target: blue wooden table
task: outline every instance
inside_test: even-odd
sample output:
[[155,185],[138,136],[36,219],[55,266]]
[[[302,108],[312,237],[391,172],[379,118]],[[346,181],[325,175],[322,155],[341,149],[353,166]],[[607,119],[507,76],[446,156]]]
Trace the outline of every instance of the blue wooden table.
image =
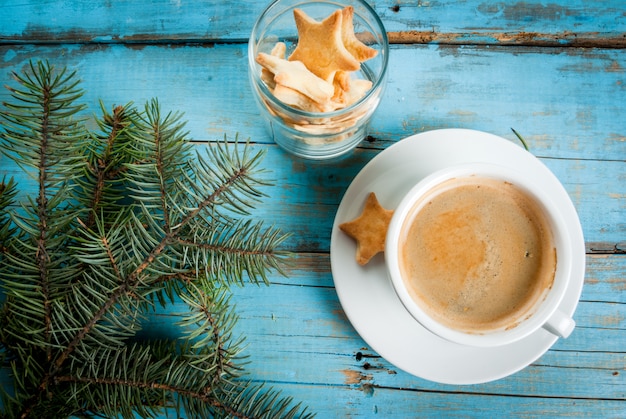
[[[409,1],[387,0],[371,2],[386,26],[391,41],[388,87],[371,124],[370,137],[347,157],[334,163],[310,163],[292,159],[277,147],[266,134],[251,95],[247,72],[247,38],[255,20],[266,4],[255,1],[142,1],[0,0],[0,85],[11,84],[10,72],[22,70],[31,59],[47,59],[52,64],[78,70],[89,111],[97,113],[100,99],[107,106],[157,97],[165,109],[184,112],[190,134],[199,148],[224,136],[250,138],[254,148],[268,151],[263,163],[275,181],[254,215],[293,234],[283,246],[294,253],[294,263],[285,276],[272,275],[270,287],[246,286],[232,290],[240,320],[236,330],[246,337],[249,378],[269,385],[302,402],[320,417],[577,417],[626,418],[626,4],[620,0],[593,2],[580,0],[526,1]],[[387,148],[410,135],[440,128],[469,128],[489,132],[516,142],[512,127],[524,137],[531,152],[547,165],[564,185],[580,217],[585,239],[587,269],[582,295],[574,317],[578,326],[568,339],[559,341],[535,362],[511,376],[487,383],[463,386],[436,383],[412,376],[381,357],[359,336],[347,318],[338,299],[330,269],[330,238],[334,217],[344,192],[365,164]],[[159,312],[146,326],[146,332],[154,337],[176,335],[176,320],[182,306]],[[7,159],[0,159],[1,175],[19,173]],[[8,101],[8,91],[0,90],[0,101]]]

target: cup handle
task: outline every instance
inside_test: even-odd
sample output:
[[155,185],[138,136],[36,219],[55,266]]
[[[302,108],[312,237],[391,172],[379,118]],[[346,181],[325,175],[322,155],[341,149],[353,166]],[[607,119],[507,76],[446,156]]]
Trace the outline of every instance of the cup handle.
[[575,321],[570,317],[566,315],[561,311],[557,310],[547,322],[543,326],[544,329],[555,335],[559,337],[566,338],[571,334],[575,326]]

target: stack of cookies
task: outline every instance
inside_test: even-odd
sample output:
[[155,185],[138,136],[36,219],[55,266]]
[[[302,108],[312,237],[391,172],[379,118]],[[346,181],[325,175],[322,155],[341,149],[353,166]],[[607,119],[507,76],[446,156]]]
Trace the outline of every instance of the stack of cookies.
[[[352,6],[337,10],[320,22],[313,19],[300,9],[294,9],[294,17],[298,33],[298,42],[292,53],[287,57],[287,48],[284,42],[277,42],[269,54],[260,51],[255,59],[262,67],[261,78],[275,98],[288,106],[307,113],[321,114],[348,108],[365,96],[372,86],[372,81],[353,76],[361,69],[361,63],[376,56],[377,51],[359,40],[355,34],[353,21],[354,13]],[[279,115],[288,124],[294,128],[311,134],[329,134],[341,132],[347,128],[355,125],[357,120],[366,113],[367,109],[359,111],[325,117],[319,114],[316,119],[306,118],[295,118],[291,115],[283,114]],[[268,106],[276,114],[276,109]]]

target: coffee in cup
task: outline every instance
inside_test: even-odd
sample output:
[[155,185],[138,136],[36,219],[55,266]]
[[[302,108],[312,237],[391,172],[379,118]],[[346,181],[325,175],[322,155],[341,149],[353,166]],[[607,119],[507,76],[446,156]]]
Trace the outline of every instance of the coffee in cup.
[[540,186],[527,184],[522,174],[501,166],[488,164],[467,164],[442,170],[427,177],[410,190],[398,206],[391,221],[386,239],[385,260],[395,290],[405,307],[423,326],[442,337],[459,343],[477,346],[497,346],[518,340],[543,327],[554,334],[566,337],[572,330],[575,322],[557,309],[570,281],[571,249],[567,229],[547,194],[542,192]]
[[412,298],[431,316],[446,326],[463,331],[481,333],[514,324],[516,319],[528,312],[552,285],[556,266],[556,254],[550,227],[542,210],[534,200],[513,184],[504,180],[475,175],[450,179],[432,188],[417,201],[404,221],[399,246],[399,259],[401,275]]

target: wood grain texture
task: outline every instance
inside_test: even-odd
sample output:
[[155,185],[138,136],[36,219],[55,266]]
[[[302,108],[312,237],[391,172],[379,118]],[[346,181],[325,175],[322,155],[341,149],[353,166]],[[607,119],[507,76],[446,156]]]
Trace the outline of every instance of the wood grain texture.
[[[379,149],[414,133],[445,127],[463,127],[484,130],[513,139],[512,127],[524,136],[534,154],[541,157],[593,159],[624,161],[626,147],[621,102],[626,91],[626,59],[621,51],[605,50],[534,48],[521,47],[516,49],[473,46],[403,46],[392,47],[387,88],[371,127],[372,141],[362,145]],[[89,84],[85,98],[93,113],[100,98],[109,106],[129,101],[141,103],[156,96],[166,108],[184,110],[192,138],[203,141],[221,138],[224,133],[237,133],[256,142],[270,143],[251,97],[247,69],[247,49],[245,45],[184,46],[162,45],[140,46],[116,45],[72,45],[55,46],[11,45],[0,46],[3,79],[9,81],[9,71],[23,69],[31,58],[40,58],[78,70],[81,78]],[[0,99],[5,98],[8,92],[1,91]]]
[[[380,151],[369,149],[359,150],[344,159],[341,165],[308,165],[298,160],[293,160],[281,150],[272,145],[258,144],[258,149],[266,150],[264,164],[273,171],[267,176],[275,185],[262,189],[269,197],[256,207],[255,216],[294,234],[283,244],[288,250],[296,252],[328,252],[330,235],[336,209],[345,191],[360,169]],[[626,169],[624,162],[551,158],[542,158],[542,160],[561,181],[569,194],[581,220],[588,251],[592,254],[592,249],[611,249],[616,246],[626,248],[626,225],[624,217],[624,202],[622,198],[626,193],[626,183],[620,180]],[[32,179],[18,170],[6,157],[0,157],[0,167],[5,168],[2,172],[19,180],[22,197],[34,192],[35,185]],[[234,139],[234,133],[229,136]]]
[[[462,387],[438,384],[418,379],[397,369],[368,348],[346,320],[326,269],[328,265],[327,255],[318,254],[298,255],[297,266],[286,278],[276,278],[270,287],[249,286],[234,290],[237,310],[240,315],[239,329],[247,338],[251,377],[290,389],[289,395],[315,395],[313,409],[331,417],[367,416],[371,406],[377,405],[384,417],[420,412],[433,417],[443,412],[423,403],[425,399],[444,400],[448,397],[448,414],[465,415],[465,410],[475,402],[481,410],[470,417],[494,414],[504,408],[507,397],[514,404],[505,411],[514,416],[518,413],[535,417],[541,410],[552,416],[562,414],[564,406],[575,406],[576,415],[596,417],[618,417],[625,412],[626,371],[622,343],[625,338],[626,306],[623,301],[616,303],[597,301],[598,295],[604,295],[612,289],[612,273],[623,278],[626,273],[626,257],[612,256],[587,258],[591,279],[587,281],[575,319],[579,325],[570,339],[560,341],[549,351],[529,367],[507,378],[490,383]],[[178,332],[169,313],[161,313],[151,318],[149,328],[174,337]],[[326,407],[329,395],[320,395],[331,388],[338,402]],[[612,268],[609,274],[606,269],[608,263]],[[401,399],[403,407],[395,406]]]
[[[233,301],[240,316],[237,332],[246,335],[249,379],[265,382],[309,406],[320,418],[563,417],[626,418],[626,121],[626,8],[622,1],[538,1],[489,2],[478,0],[403,1],[389,0],[371,2],[385,24],[392,42],[387,89],[371,124],[370,135],[355,152],[339,161],[313,164],[289,157],[269,139],[251,98],[248,80],[246,39],[265,2],[160,0],[148,2],[0,0],[0,85],[12,84],[11,72],[24,70],[29,60],[45,59],[77,71],[83,82],[86,117],[97,111],[99,99],[109,107],[131,101],[139,105],[156,96],[165,109],[184,112],[190,135],[201,152],[207,143],[223,137],[251,139],[254,149],[267,151],[263,164],[274,184],[263,189],[268,195],[253,215],[293,234],[283,246],[295,254],[286,276],[271,275],[271,286],[235,288]],[[571,337],[560,341],[532,365],[509,377],[491,383],[469,386],[442,385],[417,378],[401,371],[370,349],[351,326],[338,300],[330,270],[329,239],[338,204],[351,181],[370,159],[391,145],[415,133],[452,126],[488,131],[518,143],[511,127],[523,135],[531,150],[562,181],[581,219],[587,250],[585,284],[575,316],[578,325]],[[145,323],[143,338],[174,337],[180,333],[177,321],[184,306],[179,300],[167,310],[158,309]],[[16,176],[22,198],[33,191],[33,182],[7,159],[0,156],[0,175]],[[7,89],[0,89],[0,103],[9,100]]]
[[[623,5],[618,1],[587,2],[583,0],[546,2],[537,0],[505,2],[488,2],[481,0],[404,1],[386,0],[371,3],[391,35],[392,42],[413,43],[489,44],[571,46],[626,48],[626,18]],[[17,2],[3,0],[0,4],[0,38],[7,42],[20,43],[43,42],[120,43],[189,42],[241,42],[247,39],[256,19],[269,2],[249,0],[239,1],[181,1],[159,0],[144,5],[139,2],[126,2],[54,0],[43,2],[36,0],[24,0]]]

